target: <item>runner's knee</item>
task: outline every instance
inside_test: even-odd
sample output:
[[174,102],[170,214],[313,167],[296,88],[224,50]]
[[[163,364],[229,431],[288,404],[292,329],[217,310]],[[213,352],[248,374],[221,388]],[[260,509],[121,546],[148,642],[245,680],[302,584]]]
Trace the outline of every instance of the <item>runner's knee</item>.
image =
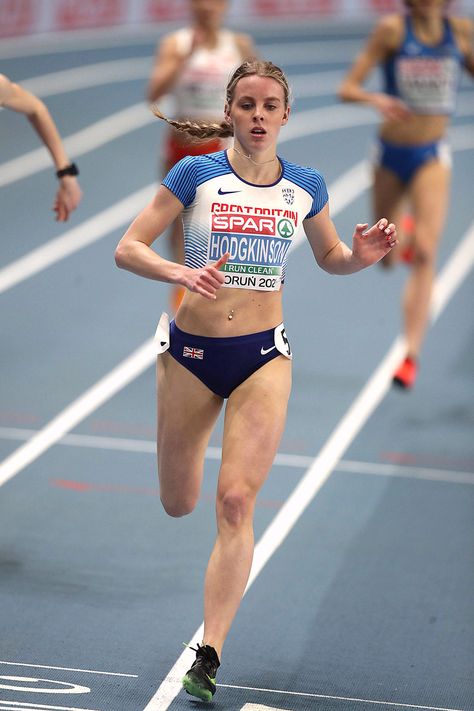
[[239,528],[248,517],[253,508],[254,498],[249,491],[247,492],[242,489],[234,489],[226,492],[219,498],[217,508],[218,522],[226,524],[232,528]]
[[198,497],[179,493],[178,495],[167,495],[161,494],[160,496],[163,507],[165,511],[169,516],[178,518],[190,514],[194,509],[197,503]]
[[428,266],[434,264],[436,256],[436,245],[425,243],[427,242],[419,241],[415,244],[414,253],[414,265],[419,266]]

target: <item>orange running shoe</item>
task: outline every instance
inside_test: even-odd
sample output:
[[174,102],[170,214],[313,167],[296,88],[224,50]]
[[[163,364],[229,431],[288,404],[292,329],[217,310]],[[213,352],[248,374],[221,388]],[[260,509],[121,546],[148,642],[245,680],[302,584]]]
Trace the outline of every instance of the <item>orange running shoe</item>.
[[401,219],[401,226],[402,230],[406,237],[412,237],[415,231],[415,221],[413,217],[410,213],[406,213]]
[[400,254],[400,260],[405,264],[409,265],[413,264],[415,257],[415,251],[412,245],[408,245],[403,247]]
[[393,379],[393,384],[405,389],[409,389],[413,387],[417,376],[418,367],[417,362],[414,358],[407,356],[394,374]]

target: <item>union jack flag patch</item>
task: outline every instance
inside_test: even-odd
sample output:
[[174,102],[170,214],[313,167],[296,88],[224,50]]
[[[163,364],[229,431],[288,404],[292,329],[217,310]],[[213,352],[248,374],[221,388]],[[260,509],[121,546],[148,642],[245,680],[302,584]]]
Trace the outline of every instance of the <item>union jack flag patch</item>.
[[204,349],[197,348],[193,347],[184,346],[183,351],[183,357],[185,357],[197,359],[203,359],[204,351]]

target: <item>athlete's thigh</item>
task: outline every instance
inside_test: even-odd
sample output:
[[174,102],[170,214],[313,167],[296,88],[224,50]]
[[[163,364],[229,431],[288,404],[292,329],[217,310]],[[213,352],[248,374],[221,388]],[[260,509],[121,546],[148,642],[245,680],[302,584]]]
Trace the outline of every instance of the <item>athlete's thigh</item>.
[[160,484],[178,486],[185,484],[200,483],[205,452],[211,434],[222,406],[223,400],[206,387],[203,383],[173,358],[168,352],[158,356],[157,367],[157,410],[158,414],[157,429],[158,464]]
[[[375,220],[385,217],[396,225],[398,231],[401,224],[403,213],[406,207],[406,190],[404,185],[396,175],[391,171],[381,166],[377,166],[374,170],[373,186],[372,193],[373,216]],[[399,248],[397,247],[385,256],[381,263],[384,266],[390,266],[397,261],[397,253]],[[403,236],[399,230],[399,240]]]
[[406,190],[405,186],[397,176],[390,170],[381,166],[377,166],[374,170],[373,177],[373,187],[372,194],[373,212],[374,219],[378,219],[385,217],[391,222],[397,223],[399,221],[406,197]]
[[438,160],[432,160],[421,167],[411,181],[409,188],[416,228],[415,235],[416,243],[420,246],[436,245],[443,229],[446,217],[448,206],[451,172],[451,168]]
[[235,390],[229,398],[226,408],[224,424],[222,463],[219,478],[219,492],[224,492],[235,484],[239,486],[244,485],[250,493],[256,493],[262,485],[272,465],[285,425],[288,401],[291,389],[291,361],[282,356],[278,356],[259,369]]

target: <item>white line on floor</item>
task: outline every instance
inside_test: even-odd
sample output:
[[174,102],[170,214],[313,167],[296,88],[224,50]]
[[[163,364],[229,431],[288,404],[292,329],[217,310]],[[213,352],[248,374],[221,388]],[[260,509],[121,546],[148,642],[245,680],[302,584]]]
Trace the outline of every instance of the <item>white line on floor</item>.
[[[103,85],[126,82],[132,80],[144,80],[149,77],[153,62],[152,57],[131,57],[126,59],[117,59],[84,65],[28,78],[21,80],[22,86],[41,98],[45,98]],[[334,95],[334,87],[342,80],[344,73],[343,69],[297,74],[291,77],[291,85],[293,94],[296,98],[301,96],[310,97],[326,95]]]
[[144,372],[150,365],[156,357],[156,349],[153,339],[149,339],[128,357],[68,406],[39,431],[27,442],[16,450],[0,464],[0,487],[36,459],[84,419],[124,387]]
[[94,670],[58,666],[35,664],[24,663],[0,660],[0,665],[5,665],[26,667],[44,669],[71,671],[85,673],[123,677],[138,678],[138,675]]
[[137,214],[152,198],[156,189],[156,185],[149,185],[101,212],[76,227],[70,229],[58,237],[51,240],[0,270],[0,294],[15,286],[21,282],[63,259],[106,236],[112,231],[132,221]]
[[[296,696],[305,698],[309,698],[333,700],[345,702],[361,703],[410,709],[415,709],[425,711],[463,711],[462,709],[458,709],[442,707],[410,704],[395,702],[365,699],[354,697],[349,697],[299,692],[286,691],[233,685],[227,684],[219,684],[218,686],[224,688],[228,688],[240,690],[281,694],[287,696]],[[267,707],[251,704],[246,704],[241,711],[257,711],[257,709],[266,709]],[[278,711],[278,709],[273,710]]]
[[[76,158],[100,147],[117,138],[157,121],[155,117],[144,101],[135,104],[104,118],[65,138],[63,142],[67,153]],[[0,164],[0,187],[10,184],[45,169],[52,168],[51,158],[45,147],[40,147],[10,160]]]
[[[21,37],[21,43],[16,39],[3,38],[0,45],[0,58],[7,58],[24,57],[33,55],[40,56],[55,53],[70,53],[77,50],[92,51],[96,49],[144,45],[148,44],[155,45],[163,33],[145,28],[139,36],[137,25],[136,32],[128,33],[119,27],[114,27],[112,32],[107,33],[93,32],[86,33],[82,31],[62,33],[48,33],[48,42],[36,37]],[[347,39],[338,39],[336,47],[331,43],[315,43],[313,39],[305,42],[291,40],[286,42],[283,36],[278,44],[259,42],[259,50],[269,57],[281,56],[283,50],[285,55],[285,66],[302,63],[336,63],[351,62],[356,51],[360,48],[360,40],[351,38]],[[18,49],[20,43],[22,50]]]
[[23,702],[7,701],[0,700],[0,711],[19,711],[20,709],[24,709],[24,711],[91,711],[98,711],[93,709],[88,709],[76,707],[56,706],[34,703]]
[[[348,460],[342,460],[335,466],[335,471],[366,475],[389,477],[396,477],[450,483],[474,485],[474,472],[442,469],[375,462],[367,462]],[[108,437],[95,435],[67,434],[57,442],[58,445],[96,449],[104,449],[114,451],[123,451],[156,455],[156,441],[146,439],[134,439],[118,437]],[[311,456],[278,452],[273,462],[274,466],[278,466],[307,469],[312,463],[315,457]],[[4,427],[0,426],[0,439],[26,441],[36,434],[38,430],[22,428]],[[206,449],[205,459],[220,461],[222,454],[222,448],[211,446]]]
[[[329,477],[337,463],[384,397],[390,385],[392,374],[404,353],[403,340],[399,335],[378,367],[341,420],[309,468],[269,525],[256,545],[252,567],[245,593],[269,560],[284,541],[319,490]],[[474,261],[474,222],[437,279],[435,285],[435,297],[433,301],[432,320],[436,320],[454,292],[473,265]],[[180,680],[190,665],[192,655],[188,647],[181,654],[143,711],[166,711],[182,688]],[[192,637],[189,646],[195,646],[203,641],[203,622]],[[461,263],[460,254],[467,262]]]

